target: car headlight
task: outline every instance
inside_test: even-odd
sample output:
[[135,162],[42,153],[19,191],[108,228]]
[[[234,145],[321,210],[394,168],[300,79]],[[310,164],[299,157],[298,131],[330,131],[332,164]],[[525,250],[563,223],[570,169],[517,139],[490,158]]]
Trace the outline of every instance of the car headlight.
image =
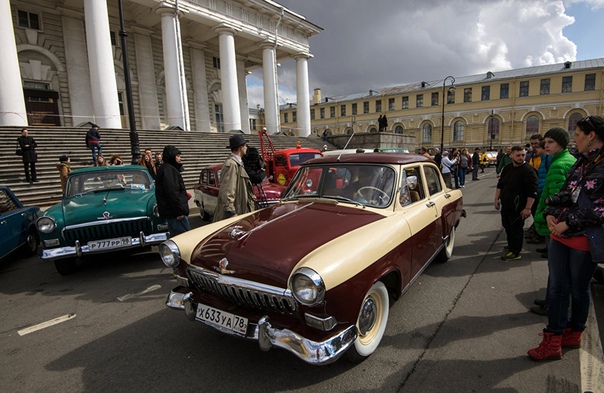
[[323,301],[325,294],[325,286],[321,276],[311,269],[307,268],[301,268],[292,275],[291,282],[291,288],[294,298],[301,303],[308,306],[312,306],[320,303]]
[[38,230],[43,233],[51,233],[57,226],[55,221],[52,217],[46,216],[40,218],[36,221],[36,225]]
[[160,217],[159,212],[158,206],[156,203],[153,208],[153,213],[156,217]]
[[180,252],[178,247],[175,242],[171,240],[167,240],[159,245],[159,253],[161,258],[163,262],[166,266],[174,268],[178,266],[180,262]]

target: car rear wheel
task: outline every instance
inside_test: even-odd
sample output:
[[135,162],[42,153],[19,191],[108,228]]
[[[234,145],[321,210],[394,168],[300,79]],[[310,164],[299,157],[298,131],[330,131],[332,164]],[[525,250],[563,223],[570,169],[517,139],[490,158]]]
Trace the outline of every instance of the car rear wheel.
[[54,260],[55,267],[59,274],[64,275],[62,276],[69,275],[75,272],[76,268],[76,258],[65,258],[67,259]]
[[364,360],[375,352],[383,337],[388,320],[389,304],[389,296],[387,288],[383,283],[378,281],[368,291],[362,303],[360,312],[356,324],[358,336],[354,343],[345,354],[346,358],[350,361],[358,363]]
[[437,256],[436,261],[441,263],[445,262],[452,256],[454,247],[455,239],[456,228],[453,226],[450,233],[445,245]]
[[30,229],[27,236],[25,245],[25,249],[26,255],[31,256],[36,255],[38,250],[39,240],[40,242],[39,236],[36,230],[34,229]]

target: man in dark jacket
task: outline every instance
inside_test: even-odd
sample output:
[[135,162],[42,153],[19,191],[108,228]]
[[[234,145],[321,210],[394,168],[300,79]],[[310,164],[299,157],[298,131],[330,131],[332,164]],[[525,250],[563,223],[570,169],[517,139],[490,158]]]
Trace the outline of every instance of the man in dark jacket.
[[[24,166],[26,181],[29,183],[38,182],[37,177],[36,169],[35,165],[37,161],[37,154],[35,150],[37,146],[37,144],[32,136],[28,136],[28,132],[27,128],[23,128],[21,136],[17,138],[18,143],[20,149],[22,153],[22,159]],[[30,169],[31,171],[31,178],[30,175]]]
[[511,161],[511,165],[504,166],[497,184],[494,202],[494,208],[501,211],[502,225],[506,231],[507,239],[507,253],[500,258],[507,261],[512,261],[521,259],[520,253],[523,245],[523,231],[524,221],[531,216],[531,210],[536,198],[538,188],[537,175],[531,166],[525,162],[526,152],[522,146],[513,146],[510,153]]
[[86,145],[92,152],[92,158],[94,166],[97,166],[97,151],[98,155],[102,155],[102,150],[100,142],[101,137],[99,131],[99,125],[94,124],[88,131],[86,135]]
[[167,145],[163,151],[163,164],[158,168],[156,176],[156,196],[158,207],[160,217],[167,219],[168,229],[172,237],[190,230],[190,225],[187,217],[190,213],[188,203],[188,197],[184,182],[181,173],[184,170],[181,161],[181,152],[175,146]]

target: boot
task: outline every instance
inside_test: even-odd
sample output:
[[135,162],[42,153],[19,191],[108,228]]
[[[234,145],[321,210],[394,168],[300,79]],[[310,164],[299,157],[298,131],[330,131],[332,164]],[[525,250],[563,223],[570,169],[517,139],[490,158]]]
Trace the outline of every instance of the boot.
[[561,346],[565,348],[580,348],[581,344],[582,331],[575,331],[570,328],[566,328],[562,335]]
[[561,347],[562,335],[560,334],[557,335],[544,329],[543,334],[543,340],[537,348],[532,349],[528,351],[528,355],[535,361],[555,360],[560,360],[562,356],[562,351]]

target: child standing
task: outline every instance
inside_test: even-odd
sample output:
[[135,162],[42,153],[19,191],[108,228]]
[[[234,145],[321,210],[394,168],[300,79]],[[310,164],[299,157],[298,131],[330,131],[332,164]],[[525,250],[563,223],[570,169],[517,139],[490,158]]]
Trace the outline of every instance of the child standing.
[[62,155],[59,159],[59,163],[56,165],[59,172],[61,184],[62,192],[65,193],[67,179],[68,175],[71,171],[70,164],[70,157],[66,155]]

